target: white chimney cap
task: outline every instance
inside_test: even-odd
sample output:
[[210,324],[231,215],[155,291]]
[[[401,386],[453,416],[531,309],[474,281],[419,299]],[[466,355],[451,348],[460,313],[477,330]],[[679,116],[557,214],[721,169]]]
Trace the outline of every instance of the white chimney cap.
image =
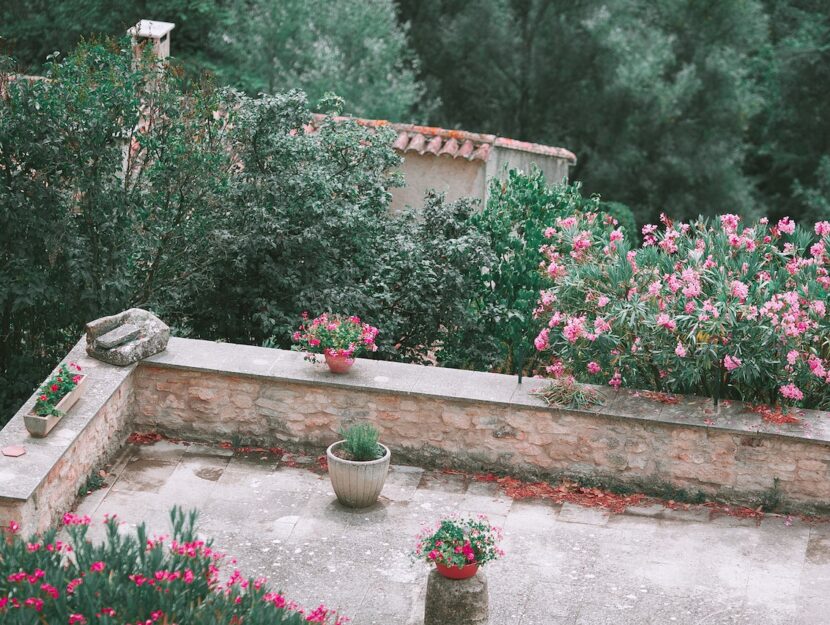
[[130,35],[145,38],[158,39],[162,38],[175,28],[175,24],[167,22],[148,20],[141,20],[127,31]]

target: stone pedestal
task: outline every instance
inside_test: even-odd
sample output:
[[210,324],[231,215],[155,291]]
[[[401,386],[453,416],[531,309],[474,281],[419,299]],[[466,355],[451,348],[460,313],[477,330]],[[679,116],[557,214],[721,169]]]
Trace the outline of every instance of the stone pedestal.
[[489,595],[486,574],[480,569],[474,577],[464,580],[454,580],[445,578],[433,569],[429,575],[426,595],[424,625],[487,625],[489,621]]

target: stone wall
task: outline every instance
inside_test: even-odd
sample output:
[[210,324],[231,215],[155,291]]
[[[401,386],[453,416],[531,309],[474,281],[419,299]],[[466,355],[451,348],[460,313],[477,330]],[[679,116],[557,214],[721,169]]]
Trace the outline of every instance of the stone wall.
[[[268,350],[276,360],[263,359],[263,372],[249,371],[249,375],[204,370],[212,356],[203,352],[202,370],[172,365],[171,357],[165,364],[144,363],[136,373],[134,428],[160,431],[172,436],[211,440],[240,440],[266,446],[289,442],[323,449],[337,438],[340,425],[356,420],[370,420],[380,429],[382,438],[399,460],[470,469],[496,469],[522,474],[584,475],[650,488],[660,484],[751,503],[768,494],[775,484],[784,499],[808,508],[830,506],[830,445],[826,439],[827,414],[818,412],[802,415],[808,426],[772,427],[738,405],[727,406],[717,415],[709,415],[709,401],[690,398],[676,405],[666,405],[624,391],[609,394],[605,405],[586,412],[547,408],[528,391],[544,382],[529,379],[520,387],[514,377],[359,360],[352,373],[340,377],[302,361],[300,354]],[[215,362],[228,362],[218,356],[223,347],[211,346]]]
[[34,439],[24,430],[22,417],[35,401],[33,396],[0,433],[0,447],[24,444],[28,453],[18,458],[0,457],[0,522],[16,519],[28,530],[45,528],[72,506],[77,491],[90,474],[116,452],[131,431],[158,431],[172,437],[216,442],[236,440],[262,446],[299,445],[319,451],[337,439],[340,426],[359,420],[373,421],[398,462],[537,476],[579,475],[630,485],[647,491],[668,486],[749,503],[770,495],[774,485],[783,501],[805,510],[830,511],[830,414],[805,410],[798,425],[773,426],[735,403],[714,414],[708,399],[684,398],[676,405],[665,404],[634,392],[597,389],[606,395],[604,405],[582,411],[548,408],[530,392],[546,381],[527,378],[521,386],[510,376],[358,359],[352,371],[345,375],[330,374],[323,365],[312,366],[296,352],[173,338],[165,351],[135,366],[115,367],[85,357],[83,339],[66,358],[80,362],[91,379],[86,394],[46,439]]

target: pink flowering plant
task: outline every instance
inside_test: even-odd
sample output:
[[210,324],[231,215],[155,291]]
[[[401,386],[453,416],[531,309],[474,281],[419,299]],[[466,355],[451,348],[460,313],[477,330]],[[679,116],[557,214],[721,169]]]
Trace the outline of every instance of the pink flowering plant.
[[0,530],[0,621],[5,625],[29,625],[39,623],[79,625],[220,625],[299,625],[311,623],[339,625],[347,621],[324,606],[306,611],[279,593],[268,589],[264,579],[246,579],[236,568],[228,575],[222,574],[229,562],[208,543],[195,537],[195,512],[186,514],[175,507],[171,513],[173,532],[171,537],[149,537],[143,525],[133,534],[123,534],[115,517],[106,520],[106,542],[94,543],[86,539],[90,517],[67,514],[63,520],[70,538],[68,543],[57,540],[56,530],[23,538],[15,522]]
[[724,215],[717,219],[675,224],[663,215],[661,225],[644,225],[642,246],[632,249],[620,230],[594,214],[577,213],[556,220],[545,232],[542,267],[549,277],[549,287],[542,290],[536,314],[548,323],[535,339],[536,350],[553,355],[546,371],[554,377],[573,375],[585,382],[709,396],[716,400],[729,397],[753,403],[785,404],[830,408],[830,300],[830,222],[821,222],[806,230],[786,217],[773,226],[765,219],[745,226],[737,215]]
[[434,525],[423,528],[417,537],[417,544],[412,556],[430,563],[436,563],[451,567],[462,567],[473,563],[483,565],[504,555],[498,544],[504,536],[501,528],[492,526],[486,516],[481,515],[476,518],[454,517],[444,518]]
[[325,313],[308,322],[308,315],[304,313],[303,322],[298,331],[293,334],[292,339],[296,344],[292,349],[304,351],[308,354],[308,359],[314,361],[312,354],[318,353],[352,358],[365,351],[377,351],[375,340],[379,332],[377,328],[361,321],[360,317]]
[[56,407],[60,400],[76,388],[82,377],[81,372],[81,367],[75,363],[62,363],[55,374],[44,383],[39,390],[34,408],[35,415],[44,416],[54,415],[61,416],[61,412]]

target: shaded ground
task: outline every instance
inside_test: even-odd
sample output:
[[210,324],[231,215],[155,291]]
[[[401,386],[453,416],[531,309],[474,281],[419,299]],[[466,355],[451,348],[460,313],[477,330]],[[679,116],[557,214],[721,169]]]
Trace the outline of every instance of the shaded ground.
[[[710,520],[708,509],[668,510],[659,505],[630,509],[625,514],[611,515],[600,509],[536,501],[513,501],[495,484],[403,466],[393,466],[378,505],[366,511],[351,511],[337,504],[326,475],[283,463],[273,454],[235,454],[229,450],[161,441],[149,446],[127,446],[113,468],[108,487],[90,494],[76,510],[100,521],[105,514],[117,514],[128,527],[145,520],[153,533],[168,532],[167,510],[174,505],[199,508],[201,530],[226,552],[237,557],[244,574],[268,577],[272,586],[310,608],[322,602],[351,617],[355,625],[417,625],[422,622],[427,566],[408,559],[414,536],[422,526],[449,512],[483,513],[505,528],[507,557],[486,567],[491,591],[491,624],[496,625],[668,625],[830,625],[830,526],[770,515],[761,521],[723,517]],[[98,522],[92,534],[102,535]]]

